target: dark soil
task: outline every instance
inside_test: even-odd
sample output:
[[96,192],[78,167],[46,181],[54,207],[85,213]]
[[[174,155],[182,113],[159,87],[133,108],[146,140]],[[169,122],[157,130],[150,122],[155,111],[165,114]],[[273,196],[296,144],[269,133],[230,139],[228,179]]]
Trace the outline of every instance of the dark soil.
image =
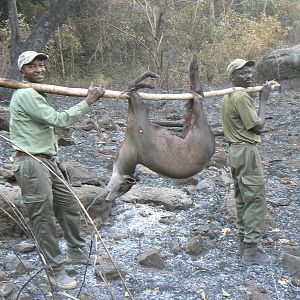
[[[299,174],[300,170],[299,132],[300,128],[300,90],[286,90],[281,93],[273,92],[268,105],[266,133],[262,135],[262,142],[259,147],[261,153],[267,185],[267,200],[268,208],[275,221],[275,226],[266,228],[262,245],[262,249],[274,257],[270,266],[245,266],[238,254],[238,242],[234,225],[229,222],[225,206],[230,187],[216,184],[202,189],[197,189],[189,195],[193,201],[193,207],[185,211],[167,211],[161,206],[127,203],[117,199],[109,220],[100,229],[103,239],[113,258],[125,273],[124,280],[134,299],[149,300],[244,299],[266,299],[289,300],[300,299],[300,292],[290,284],[292,277],[282,265],[282,257],[286,247],[299,246],[300,212]],[[105,185],[110,177],[113,159],[124,133],[124,127],[120,126],[114,131],[86,132],[74,126],[73,137],[76,141],[75,145],[62,147],[61,152],[67,160],[71,158],[98,170],[100,178],[105,178]],[[102,281],[95,275],[91,265],[87,271],[79,299],[114,299]],[[104,100],[95,106],[92,118],[107,115],[120,125],[127,117],[127,101]],[[204,237],[204,251],[199,256],[191,256],[180,247],[178,253],[174,252],[174,244],[185,245],[201,226],[206,226],[211,234]],[[180,101],[147,102],[152,120],[165,120],[165,112],[175,109],[182,118],[184,114],[184,103]],[[141,267],[137,260],[137,256],[153,248],[157,249],[165,256],[165,267],[161,270]],[[177,186],[176,181],[143,171],[139,168],[139,185],[157,187],[170,187],[186,190],[184,186]],[[39,274],[27,284],[24,291],[30,295],[29,299],[50,299],[54,298],[47,291],[47,284]],[[220,127],[220,98],[204,99],[206,113],[213,128]],[[36,267],[30,274],[19,276],[10,273],[10,280],[16,284],[17,291],[41,266],[36,253],[19,254],[20,257],[31,261]],[[213,180],[223,171],[230,174],[226,163],[222,165],[212,165],[195,176],[199,182],[208,178]],[[117,299],[130,299],[120,280],[109,280],[110,287]],[[56,108],[66,108],[80,99],[51,96],[50,100]],[[3,239],[0,248],[2,259],[13,252],[13,245],[21,240]],[[261,291],[258,295],[250,294],[248,284],[250,280],[255,280],[261,284]],[[7,161],[8,153],[12,152],[9,145],[3,144],[1,154],[2,164]],[[228,148],[223,136],[217,136],[216,140],[217,150]],[[83,280],[85,271],[84,267],[75,267],[76,278]],[[171,224],[164,224],[158,221],[163,216],[175,217]],[[74,297],[78,297],[79,289],[67,292]],[[56,294],[57,299],[72,299],[66,295]],[[286,200],[286,206],[279,205],[282,199]],[[100,244],[100,254],[105,252]]]

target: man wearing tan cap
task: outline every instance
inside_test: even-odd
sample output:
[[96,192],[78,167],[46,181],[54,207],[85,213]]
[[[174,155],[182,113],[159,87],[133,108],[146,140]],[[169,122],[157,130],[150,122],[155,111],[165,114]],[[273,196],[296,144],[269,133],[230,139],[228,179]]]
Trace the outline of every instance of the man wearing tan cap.
[[[265,119],[266,103],[270,94],[271,84],[265,83],[259,97],[259,110],[257,114],[251,97],[247,93],[240,91],[236,91],[224,96],[222,103],[222,121],[225,137],[230,146],[228,159],[234,183],[234,196],[236,201],[237,215],[237,229],[240,240],[240,251],[245,263],[249,265],[257,264],[262,265],[270,263],[271,257],[263,252],[257,247],[261,240],[265,226],[266,216],[265,185],[261,160],[257,145],[261,140],[260,136],[265,124]],[[255,62],[251,60],[235,59],[227,66],[227,73],[234,87],[240,87],[247,88],[252,86],[252,72],[251,67],[255,65]]]
[[[22,193],[22,197],[26,207],[31,226],[41,252],[46,262],[46,271],[52,283],[62,289],[71,289],[77,286],[78,282],[68,275],[65,270],[66,258],[69,263],[86,263],[87,259],[85,251],[85,241],[80,234],[80,208],[76,199],[63,182],[52,173],[53,172],[63,179],[59,164],[56,128],[61,127],[67,127],[80,120],[82,116],[91,110],[90,106],[104,95],[104,89],[90,85],[86,99],[65,111],[58,112],[48,104],[46,95],[38,92],[32,88],[24,88],[16,90],[13,95],[10,106],[10,135],[16,153],[12,168]],[[43,62],[49,58],[46,54],[33,51],[25,51],[19,56],[18,67],[21,75],[25,81],[36,83],[43,83],[45,79],[46,68]],[[63,230],[67,248],[67,259],[60,251],[55,219],[57,219]],[[38,158],[43,164],[37,161],[34,157]],[[34,156],[32,158],[28,153]]]

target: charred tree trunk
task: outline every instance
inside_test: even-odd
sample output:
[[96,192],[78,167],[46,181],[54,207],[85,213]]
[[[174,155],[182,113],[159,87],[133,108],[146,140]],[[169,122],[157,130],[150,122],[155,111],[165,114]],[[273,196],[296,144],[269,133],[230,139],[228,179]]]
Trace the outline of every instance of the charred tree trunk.
[[18,73],[19,73],[16,67],[16,60],[20,52],[21,43],[21,38],[20,29],[18,21],[18,13],[17,9],[16,0],[9,0],[7,1],[8,5],[9,17],[9,22],[11,30],[11,37],[10,58],[11,66],[8,71],[6,76],[13,79],[17,79],[18,77]]
[[[22,41],[18,23],[18,13],[16,4],[16,0],[8,0],[9,19],[12,32],[10,54],[11,65],[6,74],[6,77],[10,79],[18,79],[19,72],[17,66],[17,60],[20,53],[27,50],[33,50],[38,52],[43,51],[49,39],[58,26],[60,26],[74,10],[80,4],[81,0],[63,0],[65,1],[58,0],[54,1],[41,17],[35,25],[34,25],[30,34],[24,41]],[[0,100],[4,102],[9,102],[12,90],[7,90],[0,89]]]

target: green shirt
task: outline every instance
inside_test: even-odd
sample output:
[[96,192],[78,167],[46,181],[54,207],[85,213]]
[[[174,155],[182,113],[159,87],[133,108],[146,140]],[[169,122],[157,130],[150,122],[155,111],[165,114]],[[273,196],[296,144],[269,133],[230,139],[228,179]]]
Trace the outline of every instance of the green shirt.
[[46,95],[38,93],[37,91],[31,88],[25,88],[23,89],[19,89],[14,92],[10,105],[10,137],[13,143],[14,143],[13,148],[17,150],[25,150],[32,154],[46,154],[52,156],[57,156],[57,139],[55,131],[55,127],[67,127],[78,121],[85,114],[91,110],[88,103],[84,100],[76,105],[62,112],[58,112],[48,104]]
[[228,94],[223,97],[222,106],[222,122],[224,133],[226,140],[230,143],[247,142],[252,143],[256,143],[261,141],[260,136],[256,134],[253,131],[249,130],[259,124],[260,120],[253,104],[253,99],[246,93],[241,91],[237,91],[232,93]]

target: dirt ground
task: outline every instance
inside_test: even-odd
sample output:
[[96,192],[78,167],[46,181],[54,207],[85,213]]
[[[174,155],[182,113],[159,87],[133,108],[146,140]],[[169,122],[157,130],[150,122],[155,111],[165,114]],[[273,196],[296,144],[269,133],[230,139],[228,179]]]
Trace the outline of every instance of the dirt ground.
[[[139,174],[139,186],[160,188],[167,187],[185,191],[193,202],[193,206],[186,210],[168,211],[163,207],[149,204],[129,203],[118,199],[112,211],[112,215],[100,230],[103,239],[114,259],[125,273],[124,280],[134,299],[150,300],[243,299],[252,299],[289,300],[300,299],[300,292],[290,284],[292,277],[282,264],[282,257],[287,247],[299,246],[300,214],[300,194],[299,190],[300,180],[300,145],[299,141],[300,127],[300,91],[296,89],[273,92],[268,104],[266,131],[259,146],[267,184],[267,206],[274,220],[273,227],[267,227],[263,239],[262,248],[273,256],[272,264],[267,266],[245,266],[237,254],[238,246],[235,227],[229,220],[225,206],[227,197],[230,190],[230,185],[216,183],[221,173],[230,174],[225,162],[220,165],[211,165],[195,176],[198,185],[192,190],[183,185],[178,185],[175,181],[138,168]],[[106,116],[112,119],[116,126],[114,130],[104,130],[87,132],[74,125],[72,132],[72,136],[76,143],[70,146],[62,147],[60,151],[66,160],[72,158],[96,170],[102,178],[109,179],[113,160],[124,134],[124,124],[127,113],[127,101],[104,99],[101,103],[97,104],[91,114],[92,119]],[[61,293],[51,294],[38,276],[27,284],[24,290],[29,294],[28,299],[105,299],[131,299],[120,280],[110,280],[110,286],[116,298],[110,295],[109,291],[90,266],[86,270],[82,267],[76,267],[74,276],[84,282],[82,289],[68,292],[73,298]],[[184,114],[184,103],[180,101],[160,101],[147,103],[152,120],[165,120],[170,114],[177,115],[180,120]],[[163,269],[144,268],[136,261],[139,255],[153,248],[158,249],[164,257],[165,265]],[[204,249],[201,254],[194,256],[188,254],[183,247],[194,236],[194,232],[204,227],[212,234],[204,236]],[[209,122],[214,129],[221,126],[220,105],[221,97],[204,99],[205,109]],[[30,274],[20,275],[9,273],[9,280],[16,285],[16,292],[41,267],[35,252],[20,255],[20,257],[33,263],[36,267]],[[6,255],[13,254],[13,246],[21,240],[8,240],[3,237],[0,247],[0,255],[3,269]],[[49,101],[58,109],[66,108],[81,99],[51,96]],[[227,151],[227,144],[222,136],[216,136],[217,151]],[[0,149],[3,164],[11,148],[4,143]],[[173,220],[168,224],[160,223],[161,217],[169,217]],[[174,251],[174,245],[178,245],[178,251]],[[208,179],[211,184],[205,185]],[[253,292],[255,286],[259,287]]]

